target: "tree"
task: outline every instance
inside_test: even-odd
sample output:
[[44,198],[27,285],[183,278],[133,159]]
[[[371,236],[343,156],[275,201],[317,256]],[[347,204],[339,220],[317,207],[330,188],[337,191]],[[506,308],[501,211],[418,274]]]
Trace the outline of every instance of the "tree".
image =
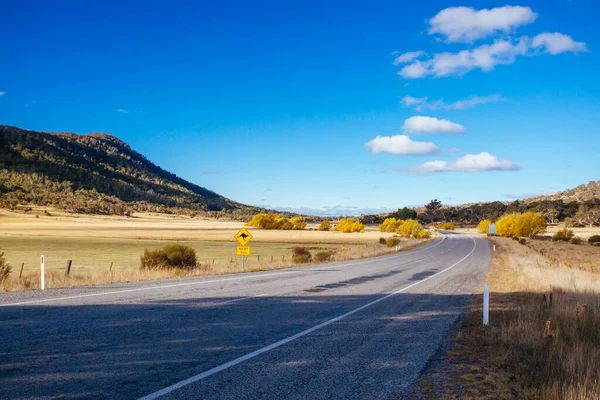
[[580,207],[574,218],[577,222],[582,225],[587,225],[588,227],[592,227],[596,224],[600,224],[600,207],[595,207],[585,204]]
[[517,236],[530,237],[546,232],[546,221],[539,215],[531,212],[527,212],[523,214],[518,216],[515,222],[514,230]]
[[553,208],[549,208],[551,209],[546,210],[543,214],[546,219],[550,221],[551,224],[554,224],[560,213],[559,211]]
[[511,214],[501,217],[496,223],[496,235],[506,237],[511,237],[516,236],[516,232],[515,227],[518,216],[518,214]]
[[383,221],[383,222],[379,227],[379,231],[382,232],[393,232],[405,221],[399,220],[394,219],[396,218],[388,218]]
[[339,222],[335,228],[335,230],[340,232],[347,233],[353,233],[357,232],[364,233],[364,225],[359,221],[355,219],[351,218],[342,218]]
[[439,200],[435,199],[429,202],[429,203],[425,205],[426,213],[430,216],[432,221],[435,222],[435,220],[438,210],[442,207],[442,203]]
[[296,217],[289,220],[293,225],[293,229],[296,230],[301,230],[305,228],[307,226],[306,219],[305,217]]
[[321,222],[318,228],[319,231],[328,231],[331,229],[331,225],[329,221],[325,220]]
[[417,237],[419,233],[423,230],[422,226],[415,220],[410,220],[410,219],[405,221],[397,228],[396,233],[407,236],[410,235]]
[[395,218],[401,220],[406,220],[411,219],[416,220],[417,216],[417,212],[413,210],[406,207],[401,208],[403,209],[398,209],[394,214]]
[[477,230],[478,228],[478,232],[482,234],[487,234],[489,233],[489,229],[492,223],[492,221],[488,220],[482,220],[479,224]]

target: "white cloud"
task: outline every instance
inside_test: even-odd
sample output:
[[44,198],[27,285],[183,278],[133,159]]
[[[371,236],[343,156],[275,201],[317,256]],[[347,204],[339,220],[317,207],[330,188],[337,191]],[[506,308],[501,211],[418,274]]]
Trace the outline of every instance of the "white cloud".
[[324,206],[320,208],[296,207],[284,207],[270,206],[262,204],[263,207],[276,210],[293,212],[305,215],[328,216],[332,217],[341,216],[356,216],[370,214],[388,213],[397,210],[397,208],[379,207],[362,207],[341,205],[333,206]]
[[559,54],[565,52],[571,52],[575,53],[588,51],[584,42],[576,42],[568,35],[567,35],[556,32],[554,33],[543,33],[538,35],[533,38],[531,46],[534,48],[540,48],[545,49],[546,52],[553,55]]
[[430,102],[427,96],[418,98],[410,96],[405,96],[402,100],[402,104],[407,107],[413,108],[417,111],[428,110],[460,110],[473,107],[477,105],[500,101],[504,100],[499,94],[495,94],[487,96],[471,96],[470,98],[464,99],[449,103],[447,103],[442,99],[431,101]]
[[428,34],[439,34],[445,37],[446,42],[470,42],[501,32],[507,33],[520,26],[533,23],[538,16],[529,7],[515,6],[510,6],[506,6],[489,9],[476,10],[470,7],[451,7],[443,10],[429,20]]
[[457,53],[444,52],[435,54],[427,60],[417,60],[403,67],[398,74],[407,79],[423,78],[427,76],[444,77],[455,75],[461,76],[475,69],[479,69],[485,72],[493,70],[496,65],[506,65],[514,63],[518,56],[534,56],[544,54],[556,55],[565,52],[574,52],[587,51],[585,43],[581,42],[575,42],[570,36],[558,33],[543,33],[533,38],[521,37],[517,40],[511,39],[496,40],[491,44],[485,44],[469,50],[463,50]]
[[408,52],[401,55],[394,59],[393,64],[397,66],[406,63],[410,62],[426,54],[422,51],[416,51],[414,52]]
[[486,152],[476,154],[468,154],[459,158],[454,162],[450,163],[441,160],[429,161],[422,164],[417,167],[402,169],[407,172],[419,174],[424,174],[436,172],[447,172],[451,171],[460,172],[500,171],[518,170],[520,168],[508,160],[499,160],[497,157]]
[[402,128],[404,133],[412,133],[416,134],[423,133],[465,133],[465,128],[461,125],[447,120],[424,116],[413,116],[404,121]]
[[7,92],[1,91],[0,92],[0,96],[4,96],[6,93]]
[[388,153],[398,155],[423,155],[436,154],[440,152],[439,148],[432,142],[421,142],[412,140],[409,136],[403,135],[397,135],[393,136],[378,136],[365,144],[365,147],[373,153]]
[[118,112],[124,114],[130,114],[130,110],[122,109],[120,108],[116,110]]

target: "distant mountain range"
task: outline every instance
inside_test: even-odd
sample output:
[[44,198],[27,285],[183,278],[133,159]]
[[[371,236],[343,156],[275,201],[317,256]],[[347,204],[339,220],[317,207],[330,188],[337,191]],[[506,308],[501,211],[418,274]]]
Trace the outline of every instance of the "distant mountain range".
[[93,133],[87,134],[38,132],[0,125],[0,204],[11,209],[20,204],[32,204],[44,206],[52,206],[79,213],[126,214],[137,211],[184,213],[226,214],[230,216],[246,216],[266,211],[262,208],[248,206],[228,199],[212,191],[184,180],[154,164],[121,140],[105,133]]
[[524,200],[527,202],[532,202],[546,200],[561,200],[565,202],[578,202],[580,203],[596,199],[600,199],[600,180],[598,181],[590,181],[587,185],[583,184],[571,189],[560,192],[550,195],[532,197]]

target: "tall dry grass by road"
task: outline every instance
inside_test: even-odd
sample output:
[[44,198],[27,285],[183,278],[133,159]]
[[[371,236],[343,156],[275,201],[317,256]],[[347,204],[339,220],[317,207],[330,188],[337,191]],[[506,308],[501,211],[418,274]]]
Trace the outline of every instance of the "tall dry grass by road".
[[447,365],[447,372],[439,368],[429,371],[422,385],[427,398],[505,398],[556,399],[567,400],[600,399],[600,275],[576,269],[557,268],[529,248],[509,239],[494,238],[498,250],[493,256],[487,281],[490,286],[490,326],[482,327],[482,295],[475,296],[466,319],[456,328],[450,350],[445,354],[440,365]]
[[[65,276],[64,270],[49,270],[46,275],[46,288],[55,288],[81,286],[122,282],[129,282],[198,276],[231,274],[242,272],[240,257],[225,260],[201,262],[198,267],[190,270],[177,269],[163,270],[144,270],[137,267],[91,269],[87,269],[77,272],[72,272],[69,276]],[[394,248],[391,249],[378,243],[371,243],[364,245],[345,245],[333,249],[333,262],[352,260],[394,253]],[[40,275],[39,270],[27,270],[20,279],[18,269],[13,269],[11,276],[0,283],[0,291],[32,290],[40,288]],[[246,272],[262,271],[294,267],[299,265],[293,263],[290,250],[289,255],[283,259],[266,257],[248,259],[245,268]],[[428,243],[430,241],[404,239],[400,245],[403,251]],[[314,254],[323,247],[308,247]]]

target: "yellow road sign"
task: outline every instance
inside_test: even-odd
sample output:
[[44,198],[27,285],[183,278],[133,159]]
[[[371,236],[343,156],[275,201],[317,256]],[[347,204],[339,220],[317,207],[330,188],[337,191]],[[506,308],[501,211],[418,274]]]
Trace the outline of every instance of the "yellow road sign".
[[236,249],[236,255],[239,256],[250,256],[251,254],[251,250],[250,246],[237,246]]
[[234,235],[234,238],[243,246],[244,246],[249,242],[251,241],[253,237],[250,233],[246,228],[242,228],[239,232]]

